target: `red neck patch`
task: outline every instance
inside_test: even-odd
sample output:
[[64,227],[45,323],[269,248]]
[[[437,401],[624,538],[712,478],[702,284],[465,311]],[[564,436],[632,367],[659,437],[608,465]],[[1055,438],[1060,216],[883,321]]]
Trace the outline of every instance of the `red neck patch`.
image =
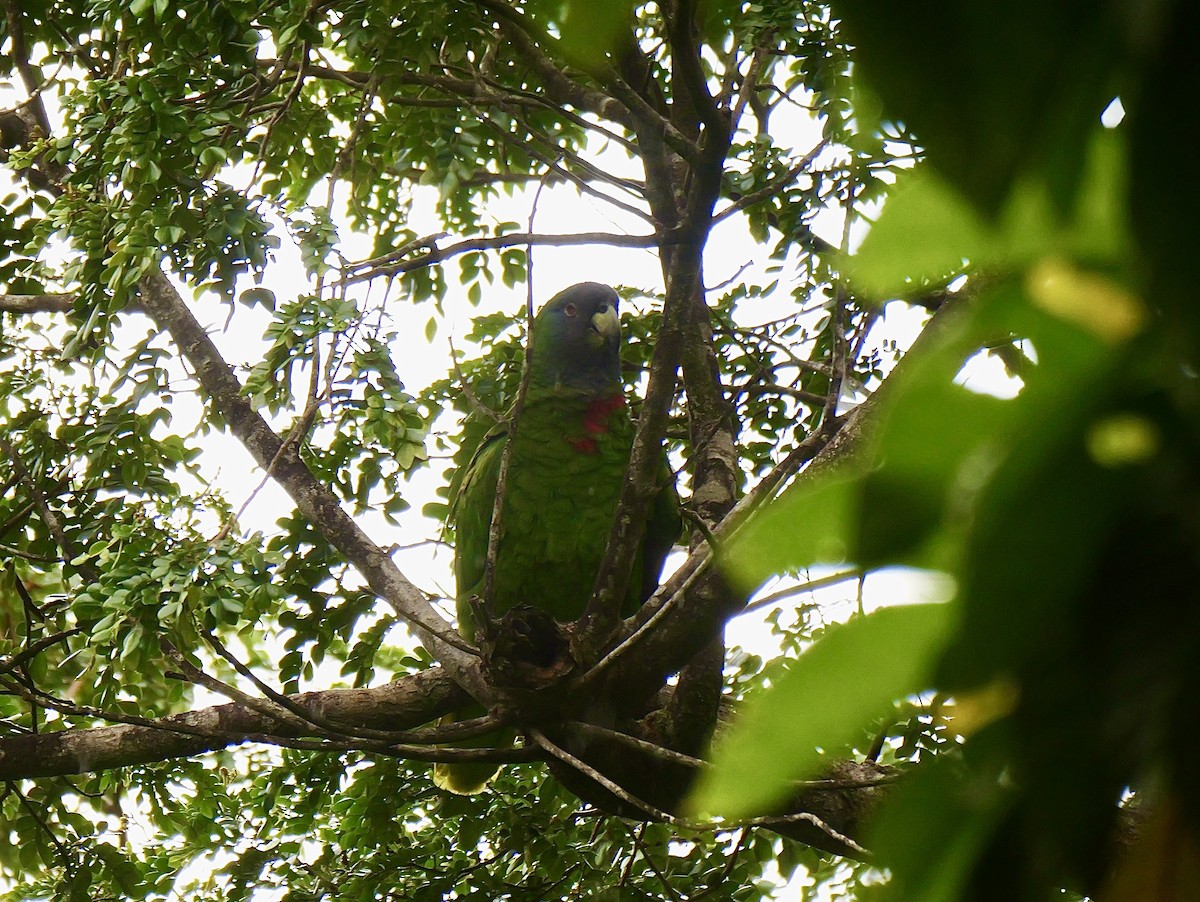
[[567,439],[568,443],[577,451],[587,454],[597,453],[598,445],[595,437],[606,434],[609,430],[609,422],[612,414],[625,408],[627,403],[623,393],[605,398],[594,399],[590,402],[584,412],[582,420],[584,435],[580,437]]

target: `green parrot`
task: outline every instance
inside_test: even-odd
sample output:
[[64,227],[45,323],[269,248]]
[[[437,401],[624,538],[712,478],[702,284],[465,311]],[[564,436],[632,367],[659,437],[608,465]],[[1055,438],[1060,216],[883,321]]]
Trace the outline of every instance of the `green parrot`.
[[[582,616],[605,552],[635,436],[621,379],[618,295],[607,285],[587,281],[562,290],[541,309],[533,324],[529,381],[509,460],[489,612],[494,619],[518,604],[546,612],[562,623]],[[502,455],[509,436],[507,426],[499,425],[487,435],[456,482],[450,502],[450,520],[456,529],[455,568],[459,630],[466,640],[476,642],[476,624],[470,598],[483,596],[490,527]],[[632,613],[655,590],[664,560],[680,533],[679,499],[664,456],[660,489],[652,507],[623,607],[624,617]],[[497,769],[489,764],[444,764],[435,766],[435,783],[461,795],[480,791]]]

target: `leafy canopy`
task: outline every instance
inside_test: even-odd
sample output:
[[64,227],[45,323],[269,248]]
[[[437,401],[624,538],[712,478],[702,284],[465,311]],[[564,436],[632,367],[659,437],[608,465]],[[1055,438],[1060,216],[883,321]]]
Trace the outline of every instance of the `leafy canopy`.
[[[574,2],[6,2],[0,55],[7,73],[0,113],[0,486],[0,867],[11,898],[761,898],[791,876],[807,897],[1038,898],[1063,888],[1132,897],[1153,880],[1163,898],[1189,898],[1197,795],[1190,762],[1197,678],[1195,320],[1187,259],[1197,187],[1186,161],[1197,124],[1167,100],[1196,81],[1189,5],[1007,4],[952,4],[933,17],[885,3]],[[549,288],[530,259],[570,245],[654,252],[662,271],[645,281],[605,275],[642,313],[627,317],[624,372],[651,441],[664,437],[692,498],[694,578],[611,673],[616,685],[687,688],[636,725],[641,741],[704,755],[718,690],[746,707],[689,801],[668,812],[581,802],[563,761],[509,766],[488,795],[447,800],[427,778],[444,736],[419,732],[465,703],[471,658],[387,552],[420,582],[446,509],[428,488],[446,459],[460,464],[519,390],[523,317],[491,300]],[[797,584],[831,563],[862,575],[900,564],[952,575],[953,599],[840,617]],[[755,589],[772,578],[771,660],[731,647],[719,685],[699,678],[703,647]],[[230,435],[289,497],[276,522],[258,522],[257,489],[223,490]],[[444,378],[418,376],[412,355],[469,305],[481,306]],[[550,233],[535,212],[552,195],[604,213],[602,232]],[[1008,401],[974,391],[963,377],[986,356],[1001,360],[1021,389]],[[900,364],[883,314],[923,308],[930,323]],[[745,234],[749,265],[720,284],[712,264]],[[728,585],[698,566],[715,531]],[[747,520],[725,518],[743,491],[770,502]],[[1149,824],[1134,852],[1115,857],[1133,817]],[[1130,113],[1116,128],[1099,121],[1116,96]]]

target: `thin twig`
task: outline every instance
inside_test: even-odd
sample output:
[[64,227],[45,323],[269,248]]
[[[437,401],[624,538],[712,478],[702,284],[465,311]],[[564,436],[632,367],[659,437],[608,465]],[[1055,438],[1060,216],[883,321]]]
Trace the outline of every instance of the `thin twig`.
[[411,243],[387,256],[393,256],[408,248],[423,246],[431,247],[427,253],[402,261],[379,264],[372,260],[353,265],[358,271],[344,277],[342,281],[350,285],[376,278],[393,276],[442,262],[453,257],[467,252],[520,246],[539,245],[560,247],[598,244],[616,247],[642,248],[659,246],[664,239],[657,234],[635,235],[616,233],[592,232],[592,233],[558,234],[507,233],[500,235],[468,239],[443,247],[436,246],[437,236]]
[[355,270],[368,269],[375,269],[400,260],[414,251],[423,248],[430,250],[436,250],[438,241],[448,236],[448,232],[440,231],[416,238],[381,256],[353,263],[346,264],[343,269]]
[[[77,555],[72,541],[68,538],[60,518],[50,507],[40,487],[37,483],[12,444],[5,438],[0,437],[0,449],[8,458],[20,482],[25,485],[35,509],[58,546],[64,562],[76,559]],[[95,580],[96,572],[84,563],[77,567],[89,580]]]
[[767,607],[805,592],[811,592],[836,585],[846,581],[859,579],[863,575],[861,570],[855,569],[827,575],[810,580],[804,583],[778,591],[754,600],[746,605],[740,613],[745,613]]
[[342,736],[378,740],[388,743],[402,742],[411,744],[448,742],[487,734],[505,725],[501,719],[493,715],[487,715],[424,730],[398,731],[379,730],[348,725],[331,721],[308,708],[297,703],[288,696],[272,688],[258,677],[245,663],[240,661],[212,632],[201,631],[201,636],[212,649],[241,675],[252,682],[268,700],[331,736]]
[[[687,593],[707,571],[714,561],[712,546],[705,544],[700,554],[693,553],[690,559],[697,561],[680,585],[674,587],[674,579],[664,586],[671,585],[673,589],[669,594],[663,593],[661,603],[654,609],[652,614],[631,634],[610,651],[579,680],[580,687],[588,687],[607,669],[645,637],[654,631],[655,626],[684,598]],[[644,611],[660,596],[661,588],[643,606]]]
[[75,872],[75,866],[66,848],[46,822],[41,812],[31,804],[25,795],[15,786],[10,783],[7,788],[16,794],[21,806],[47,836],[59,855],[68,874],[73,876]]
[[727,856],[726,861],[720,875],[701,891],[690,896],[691,902],[695,902],[714,892],[725,883],[735,866],[750,831],[744,827],[738,830],[738,837],[731,851]]
[[619,731],[597,725],[579,721],[569,721],[564,725],[569,729],[582,735],[598,739],[617,742],[639,750],[655,758],[695,769],[703,769],[711,766],[706,761]]
[[[834,284],[834,302],[830,324],[830,351],[832,371],[825,407],[821,418],[822,422],[837,416],[838,408],[847,373],[848,363],[847,356],[850,348],[846,333],[845,317],[848,300],[848,292],[845,278],[841,275]],[[851,227],[853,222],[856,188],[852,185],[848,190],[841,239],[841,253],[846,256],[849,252]]]
[[670,899],[676,902],[682,902],[683,898],[669,883],[666,877],[654,862],[650,854],[643,846],[642,837],[648,825],[644,822],[635,833],[630,826],[623,821],[618,820],[619,824],[627,831],[634,845],[635,855],[631,857],[631,861],[639,853],[654,874]]
[[755,50],[731,110],[730,117],[731,128],[736,129],[739,125],[746,106],[750,103],[752,96],[759,86],[759,78],[767,64],[768,59],[775,55],[773,49],[767,45],[773,39],[773,30],[768,30],[759,38],[759,45]]
[[[265,469],[262,478],[247,496],[235,514],[227,520],[209,542],[210,547],[216,547],[227,538],[236,524],[258,495],[274,477],[278,466],[284,458],[298,448],[311,427],[319,406],[310,399],[305,409],[282,440],[276,452]],[[315,364],[313,369],[314,377],[317,371]]]
[[8,674],[48,648],[82,632],[82,627],[75,627],[42,638],[30,643],[19,652],[0,664],[0,676]]
[[869,861],[872,857],[870,851],[849,837],[834,828],[818,816],[809,812],[802,812],[789,815],[754,818],[738,822],[738,826],[748,827],[763,826],[771,828],[798,823],[807,823],[815,827],[827,836],[851,850],[864,861]]
[[24,550],[4,543],[0,543],[0,552],[13,557],[41,564],[56,564],[60,562],[60,559],[33,554]]
[[296,68],[296,73],[288,93],[272,118],[265,128],[265,133],[261,141],[253,169],[252,181],[257,182],[260,173],[266,162],[266,155],[276,127],[297,99],[303,86],[311,46],[307,39],[302,46],[300,63]]
[[318,733],[323,732],[304,716],[292,713],[287,706],[278,704],[266,698],[258,698],[242,691],[206,673],[191,663],[174,645],[164,638],[160,638],[160,646],[166,655],[182,673],[186,679],[219,694],[244,707],[261,715],[269,720],[275,720],[306,731],[312,726]]
[[[674,608],[714,562],[711,546],[706,543],[693,552],[679,569],[644,604],[637,617],[649,615],[635,631],[609,652],[578,681],[581,688],[590,685],[604,671],[654,630],[655,626]],[[730,510],[713,533],[717,546],[729,541],[744,524],[747,517],[791,475],[811,460],[830,442],[835,430],[830,420],[830,428],[818,430],[799,444],[765,477]]]
[[641,800],[582,760],[559,746],[545,736],[541,731],[535,729],[527,732],[535,743],[547,752],[575,769],[630,806],[657,820],[676,825],[682,825],[686,823],[672,815]]
[[[713,215],[712,224],[715,225],[739,211],[763,201],[781,192],[798,179],[809,167],[815,159],[828,145],[828,141],[823,139],[782,175],[765,186],[741,197]],[[824,247],[829,250],[834,250],[824,240],[812,234],[811,239],[820,247]]]
[[[518,427],[532,375],[534,344],[533,243],[531,239],[526,245],[526,340],[521,381],[509,418],[507,439],[502,450],[497,477],[496,493],[489,525],[487,556],[485,561],[483,602],[486,610],[493,606],[496,560],[498,554],[502,521],[502,513],[512,452]],[[533,228],[539,200],[545,184],[544,176],[532,199],[526,235],[531,238],[535,234]],[[481,625],[485,630],[491,625],[485,620]],[[547,176],[553,169],[548,167]]]
[[865,861],[871,857],[867,849],[835,829],[815,814],[804,812],[782,816],[753,818],[731,823],[717,823],[676,817],[641,800],[574,755],[558,746],[538,730],[531,730],[527,733],[533,741],[551,755],[574,768],[622,801],[652,818],[682,829],[701,831],[728,831],[741,827],[766,826],[770,827],[798,823],[808,823],[862,857]]
[[459,365],[457,353],[451,336],[448,340],[451,355],[451,362],[457,383],[472,410],[498,424],[508,423],[508,419],[490,408],[479,399],[466,379]]

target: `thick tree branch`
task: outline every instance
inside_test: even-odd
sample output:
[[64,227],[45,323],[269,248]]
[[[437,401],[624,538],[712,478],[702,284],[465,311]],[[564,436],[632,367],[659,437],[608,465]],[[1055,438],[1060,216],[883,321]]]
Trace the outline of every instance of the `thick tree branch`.
[[47,138],[51,133],[51,124],[41,95],[46,85],[40,68],[31,62],[24,32],[24,11],[21,4],[15,0],[5,0],[4,4],[6,16],[7,31],[11,46],[11,53],[29,98],[28,105],[33,111],[43,135]]
[[73,304],[74,296],[70,294],[48,294],[26,295],[5,294],[0,296],[0,312],[22,315],[55,312],[66,312],[70,310]]
[[[267,733],[284,738],[304,735],[279,719],[274,719],[237,704],[228,704],[161,718],[155,726],[125,724],[0,738],[0,781],[95,772],[189,756],[233,745]],[[443,668],[433,667],[380,687],[352,690],[328,690],[297,694],[291,700],[322,720],[367,728],[400,730],[428,722],[467,703],[468,697]]]
[[676,127],[687,133],[697,133],[702,125],[707,132],[719,133],[727,129],[723,114],[710,92],[701,63],[699,46],[696,41],[696,0],[677,0],[666,5],[664,11],[667,24],[667,35],[671,50],[672,82],[678,88],[672,104],[672,119]]
[[487,697],[487,690],[473,655],[463,650],[463,642],[454,629],[435,611],[424,594],[403,575],[382,547],[373,542],[343,509],[333,492],[316,479],[294,452],[281,456],[282,441],[246,398],[235,375],[172,284],[161,271],[154,270],[140,282],[140,300],[146,313],[168,332],[190,364],[219,414],[261,467],[270,469],[305,517],[347,558],[380,597],[386,599],[417,632],[423,642],[470,692]]

